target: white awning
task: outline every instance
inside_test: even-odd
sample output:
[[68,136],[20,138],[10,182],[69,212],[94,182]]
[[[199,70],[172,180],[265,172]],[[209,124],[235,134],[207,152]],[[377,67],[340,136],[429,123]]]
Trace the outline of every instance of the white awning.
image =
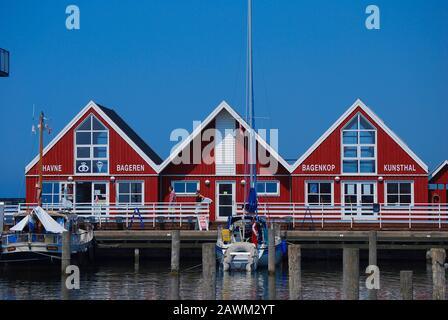
[[40,207],[33,208],[33,212],[37,217],[40,221],[47,232],[56,233],[62,233],[67,230],[59,224],[44,210]]
[[35,215],[42,224],[44,228],[47,232],[60,234],[67,230],[58,223],[44,210],[40,207],[33,208],[32,214],[26,216],[17,224],[9,229],[12,231],[22,231],[28,223],[31,215]]
[[27,225],[30,217],[31,216],[27,215],[21,221],[11,228],[8,230],[15,231],[22,231],[26,225]]

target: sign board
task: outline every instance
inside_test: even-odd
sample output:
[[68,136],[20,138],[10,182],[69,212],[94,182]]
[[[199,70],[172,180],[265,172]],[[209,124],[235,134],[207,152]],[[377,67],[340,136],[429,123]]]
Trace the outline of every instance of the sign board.
[[206,216],[201,216],[203,215],[196,217],[198,218],[198,222],[199,230],[202,231],[207,230],[207,232],[209,228],[208,217]]

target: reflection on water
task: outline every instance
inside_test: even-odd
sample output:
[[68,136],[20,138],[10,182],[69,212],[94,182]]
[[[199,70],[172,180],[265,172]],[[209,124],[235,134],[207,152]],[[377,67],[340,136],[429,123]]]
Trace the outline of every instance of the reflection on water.
[[[191,269],[191,266],[198,265],[197,260],[182,266],[183,272],[177,277],[169,274],[169,262],[160,262],[142,261],[137,269],[132,262],[127,263],[112,261],[102,261],[93,266],[81,268],[81,279],[80,290],[69,291],[69,299],[202,299],[205,295],[203,290],[212,286],[204,285],[200,267]],[[35,266],[0,265],[0,299],[62,299],[59,265],[55,264],[51,266]],[[216,298],[225,300],[230,299],[277,299],[284,300],[288,299],[288,281],[287,266],[278,269],[275,277],[269,277],[266,270],[261,270],[255,273],[224,273],[218,270],[216,284]],[[341,300],[342,274],[342,263],[338,261],[328,261],[302,262],[302,294],[304,299]],[[378,295],[379,299],[400,299],[400,283],[399,274],[400,270],[414,270],[414,299],[431,299],[432,294],[431,267],[424,262],[414,262],[409,263],[395,262],[380,263],[381,275],[381,288]],[[364,284],[365,278],[363,271],[366,266],[361,264],[360,295],[362,300],[367,298],[367,291]]]

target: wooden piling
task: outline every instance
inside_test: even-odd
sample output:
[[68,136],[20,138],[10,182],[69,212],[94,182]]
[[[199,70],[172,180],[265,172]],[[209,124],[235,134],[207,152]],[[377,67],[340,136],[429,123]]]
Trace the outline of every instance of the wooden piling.
[[202,246],[202,265],[203,287],[203,298],[206,300],[216,300],[216,251],[214,243],[204,243]]
[[178,274],[172,274],[170,275],[169,276],[169,283],[168,300],[180,300],[180,279]]
[[301,295],[301,249],[300,245],[288,245],[288,257],[289,279],[289,300],[297,300],[302,298]]
[[347,248],[343,248],[343,300],[359,300],[359,248]]
[[271,224],[271,228],[268,229],[268,273],[271,274],[275,274],[275,226]]
[[[375,231],[370,231],[369,234],[369,265],[377,266],[377,232]],[[368,289],[368,299],[371,300],[377,300],[377,293],[378,295],[377,289]]]
[[413,271],[400,271],[400,287],[401,299],[404,300],[413,300]]
[[275,275],[273,274],[268,274],[268,300],[276,300],[276,282]]
[[440,248],[431,249],[432,264],[433,284],[433,300],[445,300],[446,288],[446,283],[445,270],[444,265],[446,257],[446,253],[445,249]]
[[172,233],[172,238],[171,259],[171,272],[173,273],[177,273],[179,272],[180,264],[179,262],[180,258],[180,230],[173,230]]
[[134,263],[135,265],[139,265],[140,252],[139,248],[135,248],[134,251]]
[[71,236],[69,231],[64,231],[62,234],[62,239],[61,260],[61,273],[62,275],[66,275],[66,269],[71,263]]

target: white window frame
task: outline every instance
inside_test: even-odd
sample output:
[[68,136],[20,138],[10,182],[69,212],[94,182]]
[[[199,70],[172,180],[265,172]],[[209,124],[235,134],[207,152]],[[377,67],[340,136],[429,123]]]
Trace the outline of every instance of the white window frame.
[[[341,155],[340,159],[341,171],[341,175],[350,176],[369,176],[376,175],[378,171],[378,147],[377,149],[378,141],[378,130],[362,113],[358,112],[355,116],[350,119],[347,123],[341,130],[340,134],[341,148]],[[362,144],[360,140],[360,131],[374,131],[375,143],[373,144]],[[357,132],[358,144],[344,144],[344,132]],[[344,172],[344,161],[357,161],[358,165],[358,172]],[[361,172],[361,161],[375,161],[374,172]],[[374,157],[365,158],[361,157],[361,149],[364,147],[374,147]],[[357,156],[352,158],[350,157],[346,158],[344,155],[344,147],[353,147],[357,149]],[[360,129],[360,118],[363,117],[365,121],[369,123],[374,129]],[[352,121],[356,116],[358,123],[358,129],[345,129]]]
[[[59,205],[61,201],[61,181],[43,181],[42,184],[42,200],[44,197],[44,195],[50,195],[50,193],[44,193],[44,190],[43,185],[46,184],[52,184],[51,202],[42,202],[44,207],[45,205],[52,206]],[[58,198],[58,202],[54,202],[54,196],[56,195],[55,190],[57,191]]]
[[[305,183],[305,205],[308,206],[322,206],[322,205],[327,207],[334,206],[334,181],[330,180],[306,180]],[[309,203],[308,198],[309,193],[308,192],[308,184],[311,183],[330,183],[331,185],[331,203],[329,204],[324,204],[320,203],[320,198],[319,200],[319,204]],[[320,196],[320,191],[319,194]]]
[[[128,183],[130,184],[135,183],[140,183],[141,185],[141,201],[140,205],[144,205],[145,203],[145,185],[144,181],[138,180],[121,180],[116,182],[116,197],[115,195],[116,204],[121,205],[138,205],[140,204],[131,202],[131,198],[133,194],[131,191],[133,187],[130,187],[130,192],[128,193],[120,193],[119,185],[121,184]],[[120,194],[121,195],[125,194],[123,195],[129,195],[130,197],[130,201],[126,203],[123,203],[119,201]]]
[[[273,193],[274,192],[260,192],[259,194],[257,190],[257,194],[257,195],[265,197],[276,197],[280,196],[280,182],[277,180],[257,180],[257,188],[258,190],[258,184],[260,183],[264,184],[269,183],[275,183],[277,187],[277,192]],[[266,187],[265,185],[265,189],[266,191]]]
[[[388,181],[384,181],[384,203],[386,207],[405,207],[414,206],[414,200],[415,196],[414,187],[414,181],[407,180],[392,180]],[[398,184],[403,183],[410,183],[411,185],[411,194],[410,192],[411,198],[411,203],[409,204],[400,204],[402,203],[394,204],[389,204],[388,201],[388,197],[387,184],[398,183]],[[397,193],[398,197],[402,194],[401,193]]]
[[[74,171],[75,175],[82,176],[104,176],[109,174],[110,166],[110,131],[106,125],[101,121],[93,114],[89,114],[80,124],[74,131]],[[91,145],[77,145],[77,132],[87,132],[91,133]],[[94,132],[107,132],[107,144],[95,145],[92,143]],[[92,172],[84,173],[78,172],[77,167],[77,161],[82,161],[84,160],[91,163],[92,169],[91,167]],[[106,172],[98,173],[93,172],[93,167],[92,163],[95,161],[107,161]],[[78,158],[78,147],[90,148],[90,158]],[[94,157],[94,147],[106,147],[106,157],[98,158]],[[104,126],[107,130],[94,130],[93,127],[93,117]],[[89,118],[91,122],[91,130],[79,130],[79,127]]]
[[172,180],[171,183],[171,185],[176,194],[176,196],[194,196],[196,195],[196,191],[192,193],[188,192],[177,192],[175,189],[174,184],[177,183],[196,183],[196,190],[200,190],[200,181],[198,180]]

